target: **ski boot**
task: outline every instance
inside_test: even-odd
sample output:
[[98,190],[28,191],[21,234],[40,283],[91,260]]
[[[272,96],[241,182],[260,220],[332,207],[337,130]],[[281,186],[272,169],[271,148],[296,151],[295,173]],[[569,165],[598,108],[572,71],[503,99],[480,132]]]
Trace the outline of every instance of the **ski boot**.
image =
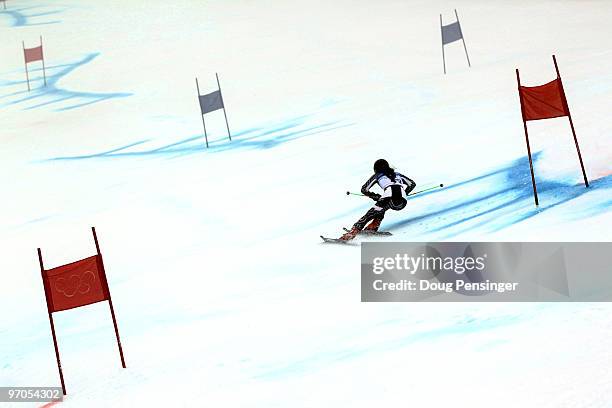
[[339,239],[344,241],[348,241],[354,239],[355,237],[360,231],[358,228],[354,227],[353,228],[340,237]]
[[364,229],[363,231],[366,233],[369,232],[373,233],[374,232],[378,232],[378,230],[382,221],[382,219],[373,219]]

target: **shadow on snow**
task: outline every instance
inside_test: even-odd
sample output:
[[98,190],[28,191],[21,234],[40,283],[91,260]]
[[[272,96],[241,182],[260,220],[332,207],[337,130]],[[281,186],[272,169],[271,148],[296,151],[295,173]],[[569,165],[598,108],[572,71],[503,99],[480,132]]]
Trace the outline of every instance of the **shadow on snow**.
[[[106,100],[116,98],[131,96],[131,93],[107,93],[91,92],[73,91],[61,88],[57,86],[58,81],[66,76],[78,68],[93,61],[100,53],[90,53],[78,61],[67,64],[51,66],[46,68],[47,76],[47,87],[42,85],[43,79],[42,75],[30,79],[30,85],[34,85],[31,91],[24,90],[0,96],[0,100],[5,98],[16,97],[13,101],[2,103],[0,106],[16,105],[34,101],[35,104],[24,108],[24,110],[29,110],[51,105],[55,105],[72,100],[73,103],[66,106],[59,107],[54,110],[58,111],[62,111],[74,109]],[[0,81],[0,87],[5,87],[19,85],[27,86],[26,80],[18,81]],[[29,71],[31,76],[34,73],[42,74],[42,67]]]
[[10,27],[38,26],[43,25],[57,24],[61,22],[61,20],[51,20],[45,19],[42,21],[31,21],[38,18],[50,16],[61,13],[67,9],[57,9],[49,11],[41,11],[37,12],[34,10],[44,9],[46,6],[31,6],[27,7],[13,8],[8,5],[6,10],[0,7],[0,21],[3,17],[7,17],[11,20],[9,23]]
[[210,147],[206,149],[203,135],[193,136],[156,148],[145,150],[127,151],[133,147],[142,145],[150,141],[149,139],[143,140],[102,152],[73,156],[54,157],[47,160],[73,160],[136,157],[159,156],[172,158],[202,152],[215,153],[233,150],[241,150],[270,149],[290,141],[312,135],[326,132],[351,125],[338,122],[329,122],[318,125],[304,126],[307,116],[294,118],[267,128],[261,127],[244,130],[233,135],[232,141],[226,140],[217,140],[210,142]]
[[[399,230],[412,226],[424,224],[427,232],[439,232],[444,234],[439,239],[447,239],[473,229],[482,228],[488,232],[495,232],[514,224],[521,222],[553,208],[566,203],[594,190],[612,188],[612,175],[590,181],[590,188],[585,188],[584,184],[571,184],[535,177],[540,205],[535,208],[529,165],[527,157],[521,157],[505,167],[449,186],[442,190],[425,193],[414,198],[419,200],[430,194],[448,194],[449,190],[457,192],[458,199],[452,199],[442,208],[408,219],[389,224],[389,230]],[[587,217],[609,209],[612,205],[612,199],[597,203],[590,203],[580,207],[580,212],[574,214],[576,218]],[[541,158],[541,151],[533,156],[535,164]]]

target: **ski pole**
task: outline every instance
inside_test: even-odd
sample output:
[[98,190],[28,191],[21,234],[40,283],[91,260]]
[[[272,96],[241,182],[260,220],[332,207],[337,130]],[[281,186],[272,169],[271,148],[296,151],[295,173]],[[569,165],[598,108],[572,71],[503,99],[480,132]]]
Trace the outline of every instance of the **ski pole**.
[[412,196],[418,194],[428,191],[438,188],[441,188],[445,186],[441,183],[441,184],[415,192],[408,194],[408,196]]
[[[412,196],[418,194],[435,189],[444,187],[444,185],[443,184],[439,184],[439,185],[421,190],[408,194],[408,196]],[[347,190],[346,195],[366,196],[364,195],[359,193],[355,193],[348,191]]]

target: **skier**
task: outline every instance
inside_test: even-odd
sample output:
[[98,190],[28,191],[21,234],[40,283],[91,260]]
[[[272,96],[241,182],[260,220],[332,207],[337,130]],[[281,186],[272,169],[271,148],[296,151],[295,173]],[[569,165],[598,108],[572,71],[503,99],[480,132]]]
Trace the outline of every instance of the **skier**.
[[[373,232],[377,231],[384,217],[385,213],[389,208],[398,211],[402,209],[407,205],[406,196],[415,188],[416,182],[394,170],[385,159],[380,159],[375,162],[373,167],[374,173],[366,182],[362,187],[361,193],[377,202],[370,210],[353,225],[352,229],[343,235],[340,239],[347,241],[352,239],[365,228],[366,231]],[[383,191],[382,195],[369,191],[377,183]],[[365,227],[368,222],[371,223]]]

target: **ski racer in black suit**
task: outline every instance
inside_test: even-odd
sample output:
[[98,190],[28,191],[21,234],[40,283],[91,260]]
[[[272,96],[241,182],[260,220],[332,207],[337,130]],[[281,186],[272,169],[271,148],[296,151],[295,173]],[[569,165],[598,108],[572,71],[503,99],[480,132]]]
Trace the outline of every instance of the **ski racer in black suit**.
[[[383,159],[379,159],[374,164],[374,174],[366,181],[361,190],[362,194],[371,198],[377,203],[370,209],[353,225],[352,229],[343,235],[340,240],[350,240],[363,230],[375,232],[379,227],[387,210],[392,209],[398,211],[404,208],[407,202],[406,197],[417,186],[414,181],[391,168],[388,162]],[[378,184],[383,191],[382,195],[369,191],[375,184]]]

